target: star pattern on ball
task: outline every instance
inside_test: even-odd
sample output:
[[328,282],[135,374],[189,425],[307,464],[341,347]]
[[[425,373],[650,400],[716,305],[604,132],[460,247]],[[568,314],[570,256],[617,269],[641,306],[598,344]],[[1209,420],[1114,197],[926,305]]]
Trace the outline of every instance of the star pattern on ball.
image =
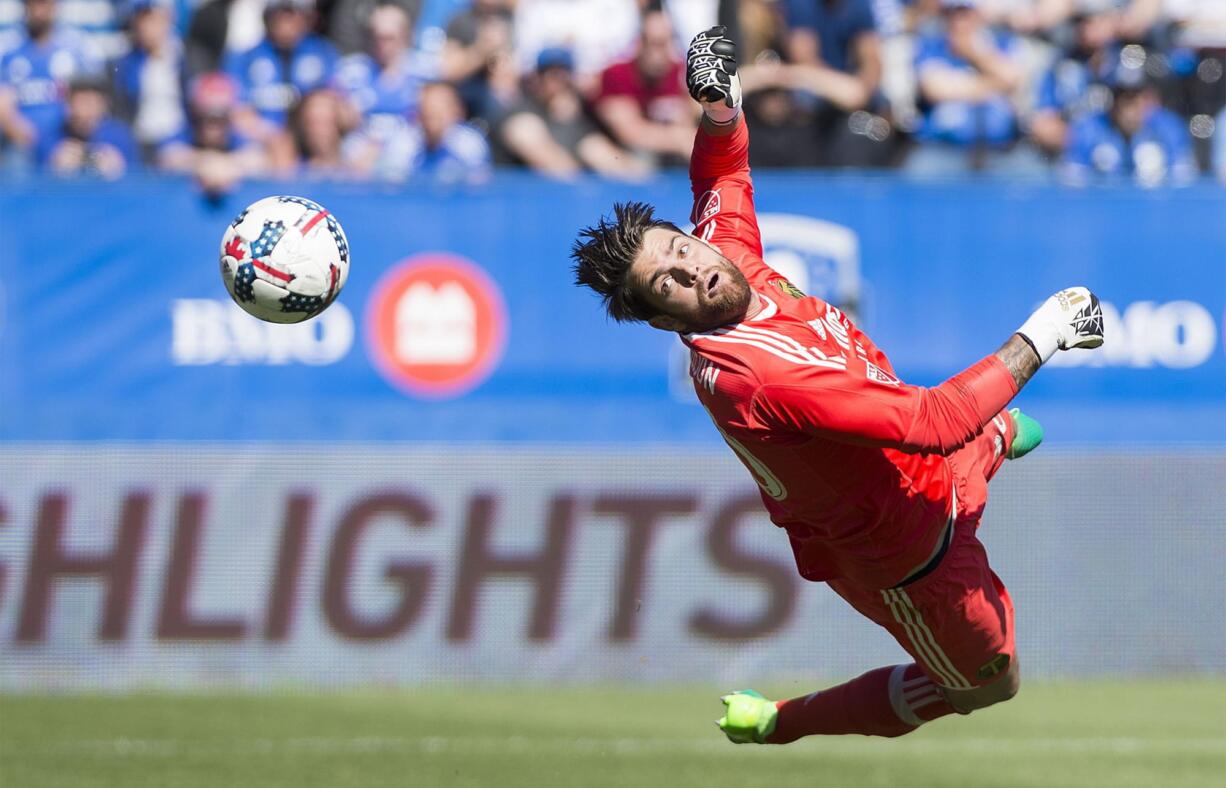
[[237,228],[245,219],[248,215],[250,211],[250,206],[243,209],[241,213],[232,221],[230,226],[233,228]]
[[259,236],[250,246],[252,256],[257,258],[264,257],[271,253],[273,249],[284,234],[286,229],[283,221],[278,220],[274,222],[269,221],[265,222]]
[[235,273],[233,285],[235,298],[240,302],[247,303],[255,300],[253,285],[256,278],[256,273],[253,263],[239,265]]
[[321,310],[326,305],[323,297],[319,296],[305,296],[292,293],[280,299],[281,311],[287,313],[304,312],[312,314]]
[[315,202],[304,198],[293,196],[281,196],[277,198],[279,202],[284,203],[301,205],[315,211],[323,211],[322,206]]
[[331,234],[337,247],[341,263],[346,265],[349,260],[349,250],[347,242],[338,222],[330,214],[325,219],[329,233]]

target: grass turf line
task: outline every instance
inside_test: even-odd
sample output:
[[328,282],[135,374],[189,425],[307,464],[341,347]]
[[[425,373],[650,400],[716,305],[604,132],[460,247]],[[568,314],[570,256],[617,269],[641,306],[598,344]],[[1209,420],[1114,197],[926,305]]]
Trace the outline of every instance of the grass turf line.
[[[945,718],[897,741],[845,736],[813,739],[785,747],[739,747],[726,743],[711,722],[719,714],[718,691],[692,688],[432,688],[323,694],[205,695],[140,694],[130,695],[0,696],[0,784],[6,788],[203,788],[235,786],[258,788],[379,788],[383,786],[532,786],[705,786],[835,786],[1054,787],[1187,788],[1226,785],[1226,680],[1032,684],[1012,702],[962,718]],[[803,687],[775,688],[777,695],[799,694]]]

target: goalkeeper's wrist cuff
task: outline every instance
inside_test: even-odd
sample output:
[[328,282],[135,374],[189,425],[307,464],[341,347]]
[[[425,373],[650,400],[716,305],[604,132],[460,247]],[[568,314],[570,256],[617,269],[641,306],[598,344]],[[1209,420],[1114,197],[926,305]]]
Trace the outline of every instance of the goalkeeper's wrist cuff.
[[734,107],[728,107],[721,103],[714,106],[704,106],[704,112],[708,120],[715,125],[720,126],[724,126],[732,124],[740,117],[741,111],[739,104]]
[[1033,348],[1042,363],[1046,363],[1059,348],[1059,331],[1046,317],[1036,313],[1021,326],[1016,332]]

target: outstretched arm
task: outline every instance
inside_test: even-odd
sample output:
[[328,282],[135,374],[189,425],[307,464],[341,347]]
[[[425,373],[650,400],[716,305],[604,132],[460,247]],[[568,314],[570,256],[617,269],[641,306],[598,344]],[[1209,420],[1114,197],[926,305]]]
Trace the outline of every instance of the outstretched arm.
[[1029,381],[1041,366],[1042,362],[1034,348],[1019,334],[1014,333],[995,354],[1009,372],[1019,390]]
[[884,380],[870,368],[849,364],[845,371],[816,367],[792,372],[784,382],[770,382],[759,386],[752,403],[753,415],[765,426],[853,444],[948,455],[972,440],[983,428],[1015,395],[1019,388],[1004,361],[992,355],[931,389]]
[[762,384],[753,398],[753,413],[764,425],[851,443],[949,455],[974,438],[1005,406],[1056,350],[1099,347],[1103,341],[1102,313],[1097,298],[1082,286],[1064,290],[1050,297],[997,352],[931,389],[901,384],[870,365],[849,362],[843,370],[818,365],[790,369],[787,380]]
[[724,27],[717,26],[696,36],[687,53],[686,81],[690,94],[703,108],[703,119],[694,140],[690,166],[690,178],[695,201],[691,217],[696,237],[715,246],[739,268],[753,286],[762,288],[771,278],[780,278],[762,260],[763,250],[754,206],[748,154],[749,146],[748,130],[741,114],[741,91],[733,42],[725,36]]

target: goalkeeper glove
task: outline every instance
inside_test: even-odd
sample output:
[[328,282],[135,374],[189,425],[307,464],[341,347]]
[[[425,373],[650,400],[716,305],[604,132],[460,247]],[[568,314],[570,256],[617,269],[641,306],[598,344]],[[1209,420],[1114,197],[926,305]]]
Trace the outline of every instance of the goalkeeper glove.
[[721,698],[726,710],[725,715],[715,722],[733,743],[763,743],[773,732],[776,726],[778,713],[776,703],[765,698],[754,690],[750,689],[731,693]]
[[1073,287],[1061,291],[1048,298],[1017,331],[1032,347],[1044,363],[1058,350],[1077,348],[1091,349],[1102,346],[1104,339],[1102,310],[1098,298],[1085,287]]
[[715,26],[697,35],[691,43],[687,53],[686,74],[686,84],[692,98],[701,103],[705,113],[711,122],[722,125],[734,122],[740,113],[742,94],[740,79],[737,73],[736,44],[726,36],[726,27]]

